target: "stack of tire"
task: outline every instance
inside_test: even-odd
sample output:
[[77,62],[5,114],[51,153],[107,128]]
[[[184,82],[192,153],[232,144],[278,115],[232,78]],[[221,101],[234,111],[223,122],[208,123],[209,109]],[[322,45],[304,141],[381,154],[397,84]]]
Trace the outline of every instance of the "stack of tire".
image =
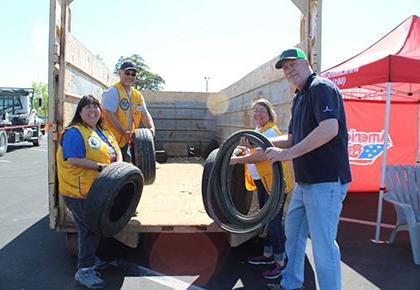
[[[249,210],[251,205],[253,192],[247,190],[245,186],[244,171],[244,165],[240,164],[235,164],[237,165],[232,166],[230,176],[230,190],[233,204],[238,211],[243,214],[247,214]],[[203,171],[202,180],[202,196],[203,202],[205,209],[208,214],[210,213],[209,204],[208,206],[207,190],[208,182],[213,168],[216,161],[217,154],[220,152],[218,148],[212,151],[208,156],[205,162]]]
[[246,190],[244,182],[244,165],[238,164],[231,166],[230,161],[232,154],[234,154],[241,137],[246,137],[252,144],[263,149],[274,146],[265,136],[253,131],[245,130],[237,132],[232,135],[224,142],[220,148],[212,151],[207,158],[204,167],[202,179],[202,196],[205,209],[209,216],[222,228],[227,231],[234,233],[246,233],[254,231],[268,224],[279,211],[284,201],[284,183],[281,162],[276,162],[272,165],[273,175],[273,179],[271,191],[269,198],[263,207],[257,212],[252,214],[248,214],[252,199],[252,193]]

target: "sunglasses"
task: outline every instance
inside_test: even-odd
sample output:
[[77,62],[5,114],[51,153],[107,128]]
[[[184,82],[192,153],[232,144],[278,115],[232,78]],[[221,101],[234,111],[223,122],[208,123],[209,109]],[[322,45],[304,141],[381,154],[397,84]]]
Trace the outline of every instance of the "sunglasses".
[[125,74],[127,76],[136,77],[136,73],[135,72],[133,73],[128,72],[130,71],[126,71]]

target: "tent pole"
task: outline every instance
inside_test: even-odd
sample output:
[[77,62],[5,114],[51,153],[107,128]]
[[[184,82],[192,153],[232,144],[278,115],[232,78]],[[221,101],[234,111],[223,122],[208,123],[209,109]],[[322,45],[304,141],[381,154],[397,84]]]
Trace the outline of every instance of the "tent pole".
[[385,115],[384,136],[384,151],[383,155],[381,172],[380,187],[378,202],[377,218],[375,238],[373,242],[380,243],[380,236],[381,224],[383,205],[383,199],[385,179],[387,159],[388,137],[389,128],[390,112],[392,86],[392,83],[387,81],[386,88],[387,86],[386,105]]

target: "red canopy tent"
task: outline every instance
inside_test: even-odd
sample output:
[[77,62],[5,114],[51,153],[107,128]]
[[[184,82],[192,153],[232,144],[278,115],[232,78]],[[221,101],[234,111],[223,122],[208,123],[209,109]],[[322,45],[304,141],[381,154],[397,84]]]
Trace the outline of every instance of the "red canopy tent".
[[[358,100],[362,102],[374,102],[385,103],[385,122],[381,142],[383,152],[378,203],[377,222],[375,240],[378,241],[380,236],[380,228],[382,213],[385,172],[387,161],[387,150],[391,145],[389,138],[391,99],[393,103],[418,104],[420,100],[420,17],[412,15],[397,27],[377,42],[362,52],[344,62],[324,71],[322,75],[332,80],[342,91],[345,100]],[[401,129],[407,126],[417,126],[417,122],[413,124],[403,124]],[[413,141],[417,145],[417,133]]]
[[[363,87],[374,92],[384,92],[386,83],[392,82],[393,92],[393,97],[398,95],[398,100],[408,101],[420,99],[418,95],[420,86],[420,18],[413,15],[377,42],[367,49],[346,61],[331,68],[323,72],[322,75],[329,78],[337,84],[340,89],[349,89]],[[417,96],[413,95],[417,91]]]

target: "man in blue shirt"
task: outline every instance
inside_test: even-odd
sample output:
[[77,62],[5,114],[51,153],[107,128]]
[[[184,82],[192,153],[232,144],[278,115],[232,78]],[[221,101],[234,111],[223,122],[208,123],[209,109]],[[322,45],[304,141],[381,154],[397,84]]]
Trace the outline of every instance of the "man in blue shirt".
[[293,102],[291,119],[288,134],[272,139],[273,143],[277,148],[271,147],[266,150],[267,158],[272,162],[289,160],[293,161],[296,184],[286,218],[286,254],[288,258],[288,262],[282,276],[281,286],[277,285],[270,285],[269,289],[299,289],[303,286],[304,278],[304,263],[305,251],[308,235],[311,237],[317,277],[321,289],[336,290],[341,289],[340,250],[336,241],[338,222],[343,203],[351,177],[347,147],[348,140],[345,114],[343,100],[338,88],[332,82],[313,73],[305,54],[301,49],[293,48],[282,52],[276,65],[277,69],[283,69],[284,76],[297,91]]

